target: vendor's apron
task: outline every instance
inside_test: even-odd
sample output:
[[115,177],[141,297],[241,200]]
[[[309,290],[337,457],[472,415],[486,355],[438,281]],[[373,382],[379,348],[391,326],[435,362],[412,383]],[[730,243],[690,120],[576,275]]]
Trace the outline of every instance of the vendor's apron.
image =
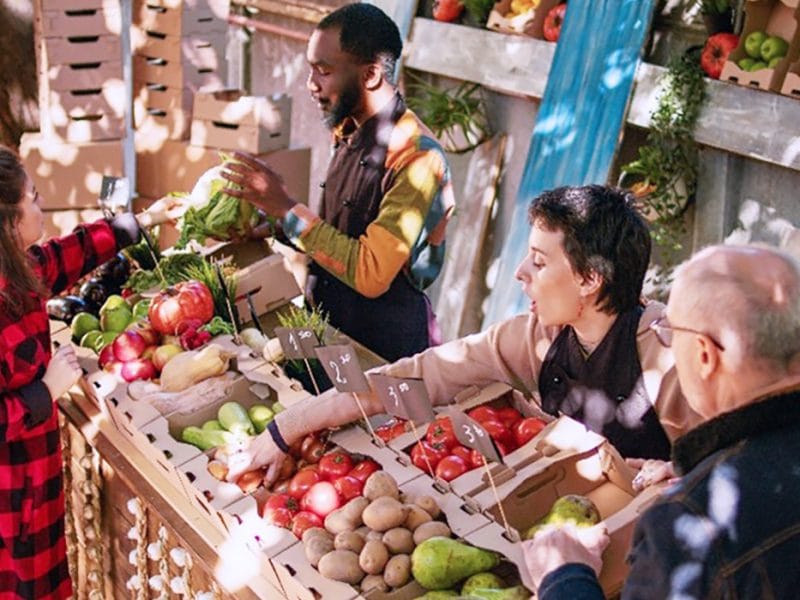
[[[399,273],[385,294],[373,299],[363,296],[312,261],[305,295],[317,306],[329,314],[330,324],[390,362],[419,352],[430,346],[428,302],[424,293],[412,285],[405,273]],[[365,123],[353,136],[349,144],[340,140],[334,148],[334,153],[323,188],[320,216],[340,231],[355,239],[365,234],[368,225],[377,218],[385,186],[388,134],[407,109],[399,94],[394,101]]]
[[648,396],[644,383],[637,349],[636,336],[643,308],[639,307],[619,316],[601,343],[590,356],[585,358],[572,327],[566,327],[559,334],[549,349],[540,372],[539,387],[543,409],[552,415],[565,414],[585,424],[589,429],[605,436],[624,457],[669,460],[671,445]]

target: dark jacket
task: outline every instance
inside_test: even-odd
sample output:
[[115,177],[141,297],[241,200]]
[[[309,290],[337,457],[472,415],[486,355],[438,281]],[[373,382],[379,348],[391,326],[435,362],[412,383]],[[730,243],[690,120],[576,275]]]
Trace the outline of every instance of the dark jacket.
[[[798,598],[800,592],[800,390],[790,389],[720,416],[696,428],[678,440],[672,451],[677,472],[687,474],[643,515],[635,530],[630,556],[631,570],[622,594],[622,599],[699,598],[709,599]],[[581,574],[575,565],[568,565],[546,576],[539,591],[541,600],[564,598],[562,585],[570,573]]]

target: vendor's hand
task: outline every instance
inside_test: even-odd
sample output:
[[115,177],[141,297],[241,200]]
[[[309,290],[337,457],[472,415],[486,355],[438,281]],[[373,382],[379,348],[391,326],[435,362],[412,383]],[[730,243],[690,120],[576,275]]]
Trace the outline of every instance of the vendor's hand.
[[145,210],[137,215],[137,220],[142,227],[149,227],[170,221],[174,221],[179,218],[185,213],[187,207],[182,197],[170,196],[165,196],[154,202]]
[[238,449],[228,455],[228,472],[226,478],[228,482],[235,482],[243,473],[257,469],[264,466],[268,466],[264,481],[268,488],[275,482],[286,455],[276,446],[269,431],[265,431],[251,439],[246,447]]
[[533,539],[521,542],[525,564],[537,589],[547,574],[568,563],[579,563],[588,565],[598,576],[602,566],[602,554],[610,541],[605,525],[601,523],[592,527],[580,527],[569,523],[563,525],[546,527],[537,532]]
[[60,347],[52,356],[42,380],[50,392],[51,398],[56,399],[64,395],[79,379],[83,373],[72,345],[68,344]]
[[259,221],[256,225],[245,224],[245,230],[244,234],[240,234],[238,230],[234,228],[229,229],[229,240],[235,243],[241,243],[250,240],[263,240],[266,238],[274,236],[276,231],[276,226],[273,219],[270,219],[260,210]]
[[223,190],[227,194],[247,201],[261,209],[268,215],[281,219],[285,217],[288,212],[296,203],[289,196],[281,177],[260,160],[249,154],[241,152],[235,152],[234,157],[237,162],[226,162],[221,174],[224,179],[238,185],[241,189],[228,187]]
[[625,460],[628,466],[639,470],[632,482],[632,487],[637,492],[666,480],[670,483],[678,481],[671,462],[654,459],[632,459],[630,458]]

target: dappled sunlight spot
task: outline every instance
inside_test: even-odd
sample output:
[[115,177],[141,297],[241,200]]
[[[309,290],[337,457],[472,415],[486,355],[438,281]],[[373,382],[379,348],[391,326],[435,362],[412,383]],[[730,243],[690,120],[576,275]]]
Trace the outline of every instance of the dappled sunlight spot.
[[614,420],[617,408],[614,403],[603,390],[595,389],[583,389],[582,399],[583,409],[583,420],[589,429],[596,431],[601,431],[606,424]]
[[[78,156],[79,146],[71,144],[65,144],[61,139],[53,137],[43,136],[39,145],[38,149],[45,160],[56,162],[62,165],[70,165],[74,163]],[[37,175],[48,176],[52,173],[50,168],[46,169],[42,168],[43,171],[49,171],[45,173],[37,171]],[[45,167],[44,162],[39,166]]]
[[561,103],[558,107],[554,108],[551,114],[542,119],[536,121],[534,135],[551,135],[557,133],[565,133],[571,130],[575,123],[576,118],[574,106]]
[[688,550],[691,552],[693,558],[700,560],[704,560],[709,548],[717,534],[718,530],[716,526],[709,518],[698,516],[685,514],[677,518],[673,525],[675,538]]
[[697,562],[692,562],[680,565],[674,569],[670,579],[670,592],[669,596],[670,600],[695,600],[695,596],[685,591],[695,583],[702,573],[702,565]]
[[550,340],[540,339],[536,341],[535,349],[535,354],[540,360],[544,360],[548,351],[552,344]]
[[647,396],[653,403],[658,396],[659,391],[664,375],[668,369],[661,370],[660,368],[656,369],[648,369],[643,371],[641,376]]
[[608,55],[605,62],[605,71],[602,78],[603,85],[606,89],[611,90],[625,83],[630,77],[632,72],[638,63],[638,56],[633,54],[628,50],[618,50]]
[[638,386],[634,386],[636,391],[618,405],[615,413],[618,421],[628,429],[635,429],[643,426],[645,416],[652,407],[648,395],[640,392]]
[[589,449],[597,445],[603,439],[597,434],[587,430],[585,426],[578,422],[573,420],[561,420],[556,422],[553,428],[545,437],[544,442],[565,450],[575,450],[580,451]]
[[712,471],[709,481],[709,502],[708,513],[710,518],[721,528],[726,529],[729,537],[735,540],[737,536],[735,524],[740,495],[737,480],[737,472],[732,466],[723,464],[718,466]]
[[800,159],[800,137],[795,137],[793,140],[784,151],[781,160],[783,164],[796,164]]
[[405,211],[400,215],[399,222],[399,227],[402,233],[403,240],[413,240],[417,237],[422,226],[422,218],[420,214],[414,211]]
[[587,481],[599,481],[605,478],[602,462],[597,454],[587,459],[579,461],[575,464],[576,471],[580,477]]
[[233,533],[220,547],[218,552],[219,560],[214,569],[214,576],[223,587],[233,592],[244,589],[252,578],[258,576],[260,572],[260,566],[258,558],[246,545],[245,540],[247,535],[242,528],[237,528]]

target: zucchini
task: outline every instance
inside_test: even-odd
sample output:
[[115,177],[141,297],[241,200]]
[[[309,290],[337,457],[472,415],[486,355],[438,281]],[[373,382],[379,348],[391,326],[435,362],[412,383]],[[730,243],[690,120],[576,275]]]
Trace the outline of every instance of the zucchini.
[[220,430],[205,430],[195,426],[189,426],[184,428],[181,434],[181,439],[185,442],[193,445],[204,451],[217,447],[226,445],[229,443],[231,436],[229,432]]
[[218,411],[218,419],[222,427],[233,433],[244,433],[251,435],[255,435],[255,428],[246,411],[238,402],[231,401],[223,404]]
[[212,419],[207,421],[202,425],[201,429],[207,431],[214,431],[212,430],[222,431],[225,429],[217,419]]

